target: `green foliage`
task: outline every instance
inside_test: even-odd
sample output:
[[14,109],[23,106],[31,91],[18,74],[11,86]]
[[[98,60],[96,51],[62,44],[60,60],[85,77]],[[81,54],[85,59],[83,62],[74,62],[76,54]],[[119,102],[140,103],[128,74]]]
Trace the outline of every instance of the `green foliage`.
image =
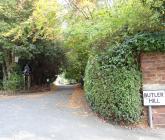
[[[6,29],[2,29],[2,33],[0,35],[0,47],[2,47],[2,59],[4,59],[4,63],[6,61],[10,61],[6,67],[9,67],[6,72],[8,75],[9,71],[14,71],[11,66],[12,66],[14,62],[10,56],[14,57],[13,54],[19,56],[19,60],[18,65],[23,69],[26,64],[29,64],[32,70],[32,78],[33,76],[32,84],[40,85],[45,84],[47,78],[49,78],[51,82],[56,79],[56,75],[60,73],[65,65],[66,58],[64,49],[61,47],[60,34],[59,36],[60,28],[60,20],[58,19],[59,13],[58,14],[59,7],[57,1],[51,0],[47,1],[43,0],[31,1],[33,0],[17,0],[12,3],[4,3],[0,8],[0,17],[3,22],[1,23],[6,25]],[[4,10],[7,9],[7,11]]]
[[0,26],[1,24],[0,33],[1,31],[0,37],[4,35],[2,34],[8,31],[12,28],[13,28],[19,24],[27,19],[32,14],[33,6],[32,7],[33,3],[32,0],[26,0],[22,1],[18,0],[12,0],[10,1],[0,2]]
[[[64,72],[64,74],[65,78],[69,80],[73,79],[77,81],[78,83],[80,80],[80,79],[84,74],[85,69],[84,71],[84,69],[82,70],[80,69],[82,68],[81,63],[80,64],[77,60],[73,61],[75,60],[71,60],[73,59],[69,57],[69,61],[68,62],[67,67]],[[80,73],[82,72],[83,72],[84,73]],[[82,67],[84,68],[86,67]]]
[[52,40],[59,39],[60,25],[60,21],[58,15],[59,17],[58,9],[59,11],[59,6],[56,0],[51,0],[47,1],[43,0],[38,0],[37,2],[36,0],[35,6],[32,17],[33,23],[35,26],[37,31],[38,31],[35,36],[40,35],[39,37],[43,37],[41,38],[48,40],[46,39]]
[[[78,67],[74,67],[71,63],[72,68],[70,73],[81,73],[80,70],[85,68],[84,66],[80,69],[81,63],[86,64],[87,62],[87,58],[90,54],[94,49],[94,53],[99,53],[105,50],[109,47],[122,43],[125,39],[137,33],[144,32],[150,32],[161,31],[164,27],[161,23],[159,18],[161,13],[159,13],[151,8],[151,6],[143,3],[139,0],[129,0],[125,1],[117,1],[112,8],[100,8],[93,10],[87,18],[83,16],[76,16],[76,12],[75,16],[68,20],[68,29],[64,32],[65,36],[65,44],[66,48],[69,48],[69,57],[71,54],[71,60],[74,60],[74,63],[78,65]],[[77,57],[82,58],[81,62]],[[85,54],[87,57],[81,57]],[[79,77],[79,75],[76,76]]]
[[89,60],[86,70],[85,83],[85,89],[87,98],[90,104],[94,111],[98,113],[102,116],[110,120],[117,122],[125,122],[126,124],[131,123],[137,122],[140,118],[141,114],[141,102],[140,93],[142,80],[141,82],[140,59],[140,54],[143,52],[165,52],[165,32],[160,32],[158,33],[154,33],[136,34],[133,38],[127,39],[123,44],[112,47],[105,52],[100,53]]
[[2,66],[1,64],[0,67],[0,90],[3,89],[3,79],[2,81],[3,77]]
[[0,72],[3,68],[3,75],[4,76],[0,77],[4,79],[9,78],[11,71],[13,71],[12,68],[14,61],[14,47],[16,44],[6,37],[6,33],[9,32],[18,26],[22,22],[26,21],[27,18],[32,14],[33,6],[33,1],[31,0],[9,0],[11,1],[8,0],[4,1],[0,1],[0,27],[1,25],[0,32],[0,63],[2,66]]
[[3,86],[4,90],[15,91],[22,88],[24,83],[23,76],[24,75],[18,75],[17,73],[13,73],[11,74],[9,79],[3,81]]
[[66,78],[73,79],[77,80],[78,82],[82,77],[83,79],[84,75],[85,69],[89,54],[90,50],[88,42],[88,37],[87,39],[88,33],[87,31],[86,33],[84,32],[85,26],[80,22],[77,23],[79,24],[74,24],[73,26],[68,28],[66,32],[65,30],[65,36],[64,45],[68,53],[67,52],[67,56],[69,60],[68,62],[69,62],[65,73],[66,77]]
[[[109,66],[102,65],[101,62],[99,62],[98,58],[91,60],[95,62],[89,62],[87,66],[86,73],[85,82],[85,86],[86,96],[93,110],[98,113],[103,117],[109,120],[117,122],[132,123],[136,122],[140,119],[142,107],[141,106],[141,101],[140,97],[139,90],[141,86],[141,79],[140,72],[135,70],[134,68],[128,70],[126,67],[118,68],[109,68]],[[109,57],[108,55],[105,57]]]
[[65,77],[68,79],[74,79],[78,82],[80,82],[84,76],[86,64],[88,59],[89,52],[88,51],[88,47],[87,49],[84,45],[84,47],[77,47],[77,49],[73,48],[75,49],[69,51],[67,54],[67,58],[69,59],[68,62],[65,72]]
[[165,24],[165,10],[164,12],[165,6],[165,1],[163,0],[155,0],[157,1],[153,0],[142,0],[142,2],[146,5],[151,6],[149,7],[159,13],[160,16],[159,16],[163,24]]
[[[31,46],[25,47],[22,46],[22,47],[17,48],[16,52],[19,57],[19,64],[22,68],[28,63],[30,66],[32,70],[32,74],[33,78],[32,83],[35,84],[39,85],[44,84],[46,83],[46,79],[49,78],[50,80],[50,82],[52,82],[56,79],[56,75],[60,74],[63,70],[63,69],[66,65],[66,58],[64,49],[61,47],[59,47],[59,43],[47,42],[47,41],[45,42],[41,40],[40,39],[40,43],[32,44]],[[23,54],[25,55],[22,55]]]
[[110,62],[112,67],[121,67],[126,66],[129,68],[133,67],[135,68],[139,68],[140,70],[140,54],[143,52],[165,52],[165,32],[163,31],[161,32],[154,33],[150,33],[136,34],[135,36],[125,40],[122,44],[116,46],[110,49],[109,50],[109,57],[108,59],[104,58],[108,64]]
[[128,36],[133,35],[139,32],[156,31],[160,30],[161,26],[159,20],[159,15],[158,13],[151,10],[147,5],[145,6],[138,0],[129,0],[124,2],[120,2],[111,9],[105,9],[97,11],[94,14],[94,18],[95,20],[92,27],[93,31],[90,31],[93,43],[99,43],[99,46],[104,47],[105,47],[106,43],[110,43],[113,44],[122,42],[124,38]]

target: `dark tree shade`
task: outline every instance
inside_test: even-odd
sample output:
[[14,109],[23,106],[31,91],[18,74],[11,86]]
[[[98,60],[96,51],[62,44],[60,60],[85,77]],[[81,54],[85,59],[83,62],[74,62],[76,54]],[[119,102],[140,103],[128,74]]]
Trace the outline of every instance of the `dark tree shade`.
[[52,44],[46,44],[42,43],[42,46],[38,44],[36,45],[39,45],[34,47],[29,53],[31,53],[32,57],[29,59],[28,57],[24,57],[22,56],[19,61],[19,65],[21,66],[22,70],[22,72],[24,67],[27,63],[29,65],[31,70],[32,84],[35,85],[42,85],[47,83],[46,79],[49,78],[50,82],[53,82],[56,78],[57,77],[56,75],[62,72],[63,67],[65,67],[66,58],[65,55],[64,50],[60,47],[58,47]]

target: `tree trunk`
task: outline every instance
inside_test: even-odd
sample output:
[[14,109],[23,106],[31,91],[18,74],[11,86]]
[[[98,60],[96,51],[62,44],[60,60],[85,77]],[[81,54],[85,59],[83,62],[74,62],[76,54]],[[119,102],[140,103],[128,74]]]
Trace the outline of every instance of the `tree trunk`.
[[14,56],[12,52],[13,51],[6,51],[8,50],[4,51],[5,55],[4,53],[3,65],[2,63],[3,76],[3,80],[6,80],[10,77],[12,70],[14,62]]
[[3,81],[8,79],[8,77],[6,65],[4,60],[2,66],[3,77]]

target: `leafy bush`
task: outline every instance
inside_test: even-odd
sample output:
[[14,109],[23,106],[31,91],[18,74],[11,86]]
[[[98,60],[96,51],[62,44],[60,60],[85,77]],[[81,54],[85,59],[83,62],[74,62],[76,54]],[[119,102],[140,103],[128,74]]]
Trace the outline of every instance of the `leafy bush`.
[[140,61],[140,54],[143,52],[165,52],[165,32],[159,32],[161,33],[149,34],[140,34],[136,35],[132,38],[127,40],[122,44],[114,47],[110,49],[105,52],[90,58],[86,67],[85,84],[86,97],[93,110],[98,113],[102,116],[108,119],[116,122],[133,123],[140,119],[142,107],[140,90],[141,88],[141,82]]
[[100,114],[102,116],[110,120],[114,120],[117,122],[121,122],[121,121],[129,123],[132,123],[140,119],[141,111],[141,101],[139,92],[141,84],[141,79],[140,72],[135,70],[133,68],[129,70],[125,67],[121,68],[109,68],[111,67],[102,68],[105,66],[100,64],[99,60],[95,59],[94,59],[88,63],[86,71],[85,84],[86,95],[89,102],[93,110]]
[[23,86],[23,81],[24,83],[23,78],[24,77],[15,73],[12,73],[9,78],[9,79],[3,81],[3,86],[4,90],[8,90],[7,91],[9,90],[14,91],[22,88]]
[[78,48],[71,51],[68,53],[67,54],[68,62],[65,72],[65,78],[69,79],[73,79],[77,81],[78,82],[80,82],[84,76],[86,64],[88,60],[88,56],[89,54],[87,50],[87,48],[80,48],[76,47]]
[[3,82],[4,81],[0,80],[0,90],[4,89],[3,88]]

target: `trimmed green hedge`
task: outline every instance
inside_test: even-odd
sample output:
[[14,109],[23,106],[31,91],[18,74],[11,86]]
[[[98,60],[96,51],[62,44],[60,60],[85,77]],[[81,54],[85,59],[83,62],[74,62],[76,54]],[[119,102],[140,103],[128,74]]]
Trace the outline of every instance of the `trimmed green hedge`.
[[105,118],[110,119],[108,120],[113,120],[116,122],[125,122],[132,123],[140,119],[141,112],[142,108],[141,105],[141,101],[139,91],[141,84],[141,76],[139,72],[134,69],[126,70],[128,69],[124,67],[119,69],[120,68],[101,68],[103,67],[100,63],[96,58],[91,58],[89,62],[88,63],[86,70],[85,83],[85,88],[87,100],[88,100],[93,110],[98,113]]
[[160,33],[150,34],[141,34],[137,35],[130,39],[129,39],[122,44],[114,47],[103,53],[98,53],[94,56],[89,59],[86,69],[85,82],[85,87],[86,95],[87,99],[93,110],[99,114],[103,117],[107,119],[118,123],[123,122],[126,124],[133,123],[137,122],[141,117],[142,106],[140,90],[141,90],[141,83],[142,81],[140,67],[140,56],[141,52],[165,52],[165,31]]

